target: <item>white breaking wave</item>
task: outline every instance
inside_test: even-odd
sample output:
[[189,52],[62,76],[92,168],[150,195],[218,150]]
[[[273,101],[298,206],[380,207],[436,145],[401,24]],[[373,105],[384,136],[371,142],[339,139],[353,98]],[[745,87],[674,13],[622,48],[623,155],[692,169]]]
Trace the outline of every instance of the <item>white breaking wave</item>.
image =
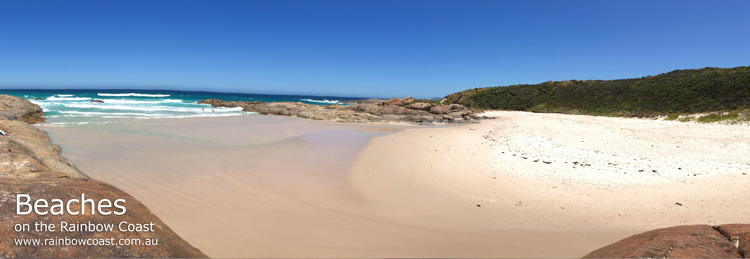
[[[51,101],[77,101],[90,100],[93,98],[83,97],[65,97],[61,95],[57,95],[59,96],[51,96],[47,98],[46,99],[46,100]],[[71,95],[66,95],[69,96],[73,96]]]
[[163,114],[155,113],[157,114],[137,113],[127,112],[119,113],[97,112],[92,112],[70,111],[60,111],[60,113],[65,114],[70,114],[65,116],[78,116],[85,117],[108,116],[118,116],[122,117],[135,116],[158,117],[163,117],[170,116],[170,114]]
[[123,104],[148,104],[169,103],[181,103],[182,101],[183,100],[177,99],[168,99],[157,101],[142,101],[136,100],[116,99],[106,99],[102,100],[106,103]]
[[129,96],[134,97],[168,97],[171,95],[167,94],[151,94],[131,93],[116,93],[118,94],[112,93],[98,93],[98,96],[108,96],[125,97]]
[[341,102],[337,100],[331,100],[325,99],[321,100],[309,99],[302,99],[300,100],[310,102],[323,103],[336,104],[340,104]]
[[63,94],[59,94],[56,96],[61,97],[72,97],[75,95]]
[[[160,111],[183,112],[204,112],[203,107],[189,108],[181,107],[159,106],[140,106],[118,105],[111,105],[106,103],[101,104],[81,103],[63,103],[62,105],[66,107],[72,108],[93,109],[125,110],[132,111],[138,111],[153,112]],[[215,112],[226,112],[241,111],[243,107],[235,107],[233,108],[219,108],[215,109]]]

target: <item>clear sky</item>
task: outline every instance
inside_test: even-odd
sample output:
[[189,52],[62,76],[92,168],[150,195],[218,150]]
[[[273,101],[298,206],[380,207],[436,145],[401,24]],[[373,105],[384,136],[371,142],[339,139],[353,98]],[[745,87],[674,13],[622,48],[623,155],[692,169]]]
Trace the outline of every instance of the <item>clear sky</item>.
[[357,0],[335,1],[300,0],[290,1],[54,1],[0,1],[0,88],[126,88],[196,90],[229,92],[374,97],[414,96],[420,98],[440,97],[469,88],[542,82],[551,80],[632,78],[689,68],[750,66],[750,1],[646,1],[626,0],[565,1],[561,0],[535,1],[412,1]]

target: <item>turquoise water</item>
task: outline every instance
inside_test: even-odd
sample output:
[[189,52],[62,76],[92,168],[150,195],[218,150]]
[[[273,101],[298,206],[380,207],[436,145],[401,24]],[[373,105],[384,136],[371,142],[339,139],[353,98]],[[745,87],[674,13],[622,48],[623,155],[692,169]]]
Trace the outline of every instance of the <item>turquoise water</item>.
[[[52,126],[60,126],[95,123],[106,123],[125,120],[160,118],[178,118],[232,116],[248,114],[239,108],[213,108],[209,105],[197,104],[198,101],[210,98],[220,99],[226,101],[250,101],[271,102],[282,101],[301,102],[321,105],[334,104],[347,100],[360,99],[349,97],[279,95],[269,95],[226,93],[155,90],[0,90],[0,94],[6,94],[25,98],[42,107],[45,113],[46,120],[44,124]],[[104,103],[93,103],[95,99],[104,101]]]

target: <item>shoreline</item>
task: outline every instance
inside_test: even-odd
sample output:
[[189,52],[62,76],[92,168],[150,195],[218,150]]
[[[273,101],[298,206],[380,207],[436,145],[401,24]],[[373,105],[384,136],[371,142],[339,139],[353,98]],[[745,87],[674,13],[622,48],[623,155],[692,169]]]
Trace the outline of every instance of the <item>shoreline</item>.
[[[134,197],[114,186],[89,177],[60,155],[60,147],[51,142],[47,134],[30,124],[43,121],[41,108],[22,98],[0,95],[2,110],[0,145],[0,182],[4,187],[0,195],[0,213],[3,219],[0,223],[0,236],[6,237],[0,240],[0,257],[113,257],[179,257],[183,258],[206,257],[206,255],[188,243],[178,235],[147,207]],[[72,242],[63,249],[53,249],[62,239],[58,233],[66,233],[65,226],[70,222],[95,222],[96,226],[128,225],[125,230],[104,229],[91,231],[80,231],[64,236],[65,242]],[[84,210],[83,204],[89,202],[91,211]],[[114,205],[119,211],[106,211]],[[99,216],[95,211],[95,200],[99,200],[97,209]],[[81,206],[69,206],[75,201]],[[59,223],[60,231],[54,229]],[[23,213],[24,205],[29,209]],[[54,208],[59,206],[60,210],[56,212]],[[162,245],[156,245],[159,239]]]
[[[114,133],[132,138],[124,141],[100,143],[98,147],[60,143],[71,161],[87,172],[107,172],[106,180],[142,200],[183,238],[211,256],[298,257],[455,257],[577,257],[630,235],[660,227],[697,223],[722,224],[742,221],[747,205],[739,196],[728,197],[725,192],[741,193],[750,178],[741,174],[749,165],[731,163],[736,157],[722,158],[714,155],[730,145],[737,157],[750,151],[721,139],[708,141],[706,133],[721,127],[727,141],[748,133],[734,125],[703,125],[649,120],[518,112],[489,112],[500,118],[456,126],[418,126],[340,123],[279,116],[269,116],[152,120],[124,124],[126,130],[82,135],[79,129],[62,130],[83,137],[110,141]],[[695,172],[718,166],[727,168],[723,175],[704,173],[696,176],[681,176],[674,172]],[[653,166],[660,174],[638,174],[639,164]],[[633,155],[655,154],[652,160],[627,162]],[[115,146],[126,153],[106,154],[104,148]],[[204,212],[212,208],[236,211],[232,213]],[[361,143],[356,145],[335,144],[346,139]],[[157,169],[179,160],[175,169]],[[683,152],[667,148],[679,141]],[[232,198],[231,202],[216,203],[216,197]],[[669,163],[678,163],[684,169],[670,170]],[[727,205],[734,211],[715,215]],[[625,144],[626,149],[612,147],[612,143]],[[213,170],[236,173],[204,174]],[[104,161],[90,153],[107,157]],[[247,123],[250,118],[261,123]]]
[[[345,176],[347,164],[366,143],[367,138],[414,126],[386,124],[348,124],[275,116],[249,115],[217,118],[161,119],[84,127],[48,128],[49,135],[63,147],[65,156],[94,178],[110,182],[137,197],[172,227],[178,234],[210,256],[217,257],[306,257],[312,255],[329,255],[333,249],[317,248],[322,243],[335,246],[335,242],[347,243],[349,236],[317,238],[318,242],[310,242],[303,239],[306,235],[322,235],[335,232],[348,233],[348,226],[338,226],[339,221],[356,226],[364,219],[357,207],[359,202],[356,193],[348,187]],[[297,250],[285,247],[291,242],[298,244]],[[289,236],[295,232],[300,236]]]

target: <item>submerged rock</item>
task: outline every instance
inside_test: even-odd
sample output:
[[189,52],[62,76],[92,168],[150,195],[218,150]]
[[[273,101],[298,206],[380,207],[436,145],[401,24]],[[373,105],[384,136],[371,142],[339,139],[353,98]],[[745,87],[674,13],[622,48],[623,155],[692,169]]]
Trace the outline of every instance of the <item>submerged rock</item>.
[[719,226],[699,225],[678,226],[653,230],[632,236],[596,250],[588,254],[583,258],[741,258],[750,256],[750,224],[728,224]]
[[94,99],[90,102],[93,103],[104,103],[104,101],[99,99]]

